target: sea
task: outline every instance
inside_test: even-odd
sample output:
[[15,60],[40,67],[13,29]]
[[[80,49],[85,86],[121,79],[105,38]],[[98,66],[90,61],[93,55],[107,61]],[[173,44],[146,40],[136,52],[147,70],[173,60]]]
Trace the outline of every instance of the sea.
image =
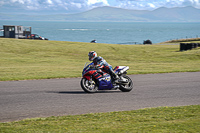
[[[4,21],[0,20],[0,29],[2,29],[4,25],[17,25],[28,26],[32,27],[32,33],[37,34],[50,40],[62,41],[83,42],[89,42],[96,39],[97,43],[118,44],[143,44],[143,41],[148,39],[152,41],[152,43],[158,43],[171,40],[178,39],[192,38],[196,38],[200,37],[200,22],[77,22],[43,21]],[[0,37],[3,33],[1,30]]]

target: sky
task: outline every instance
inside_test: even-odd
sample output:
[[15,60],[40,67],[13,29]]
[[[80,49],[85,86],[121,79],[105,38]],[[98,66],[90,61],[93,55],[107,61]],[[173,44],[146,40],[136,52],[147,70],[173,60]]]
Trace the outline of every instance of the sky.
[[70,13],[68,14],[83,12],[97,7],[106,6],[116,7],[120,8],[138,10],[152,10],[156,9],[160,7],[165,7],[169,8],[178,7],[192,6],[196,8],[200,9],[200,0],[0,0],[0,13],[18,13],[31,14],[36,13],[45,14],[52,13],[50,14],[65,13]]

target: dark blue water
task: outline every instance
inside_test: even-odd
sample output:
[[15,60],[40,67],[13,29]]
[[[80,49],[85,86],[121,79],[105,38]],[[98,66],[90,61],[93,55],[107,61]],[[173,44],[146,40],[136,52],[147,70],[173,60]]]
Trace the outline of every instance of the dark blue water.
[[0,21],[0,28],[4,25],[15,25],[32,26],[32,33],[35,33],[47,38],[50,40],[64,41],[83,42],[89,42],[94,39],[96,39],[98,43],[121,44],[132,44],[136,43],[138,44],[143,43],[144,40],[150,39],[153,43],[157,43],[174,39],[191,38],[200,37],[200,23],[156,23],[134,22],[41,22],[36,21],[32,22],[26,21]]

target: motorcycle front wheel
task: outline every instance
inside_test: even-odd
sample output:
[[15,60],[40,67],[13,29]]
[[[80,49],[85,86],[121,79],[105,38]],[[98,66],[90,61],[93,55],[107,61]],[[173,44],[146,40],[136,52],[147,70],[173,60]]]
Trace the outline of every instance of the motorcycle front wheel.
[[81,83],[80,83],[83,90],[88,93],[94,93],[98,91],[98,88],[95,82],[94,81],[90,81],[85,78],[82,78],[81,81]]
[[123,83],[121,83],[119,89],[123,92],[128,92],[132,90],[133,88],[133,83],[131,79],[132,78],[127,77],[129,76],[123,75],[123,78],[127,80],[129,82]]

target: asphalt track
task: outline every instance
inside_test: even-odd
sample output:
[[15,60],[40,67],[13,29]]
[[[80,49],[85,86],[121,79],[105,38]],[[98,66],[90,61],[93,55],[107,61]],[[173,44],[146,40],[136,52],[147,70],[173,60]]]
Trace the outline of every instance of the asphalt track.
[[195,105],[200,104],[200,72],[187,72],[185,73],[179,73],[157,74],[133,75],[129,75],[134,83],[134,89],[130,92],[122,92],[118,90],[112,91],[103,91],[93,94],[88,94],[83,91],[80,86],[80,82],[81,78],[63,79],[34,80],[22,81],[10,81],[0,82],[0,122],[4,122],[20,120],[28,118],[43,117],[54,116],[71,115],[91,113],[102,112],[120,111],[129,110],[134,110],[143,108],[163,106],[172,106]]

